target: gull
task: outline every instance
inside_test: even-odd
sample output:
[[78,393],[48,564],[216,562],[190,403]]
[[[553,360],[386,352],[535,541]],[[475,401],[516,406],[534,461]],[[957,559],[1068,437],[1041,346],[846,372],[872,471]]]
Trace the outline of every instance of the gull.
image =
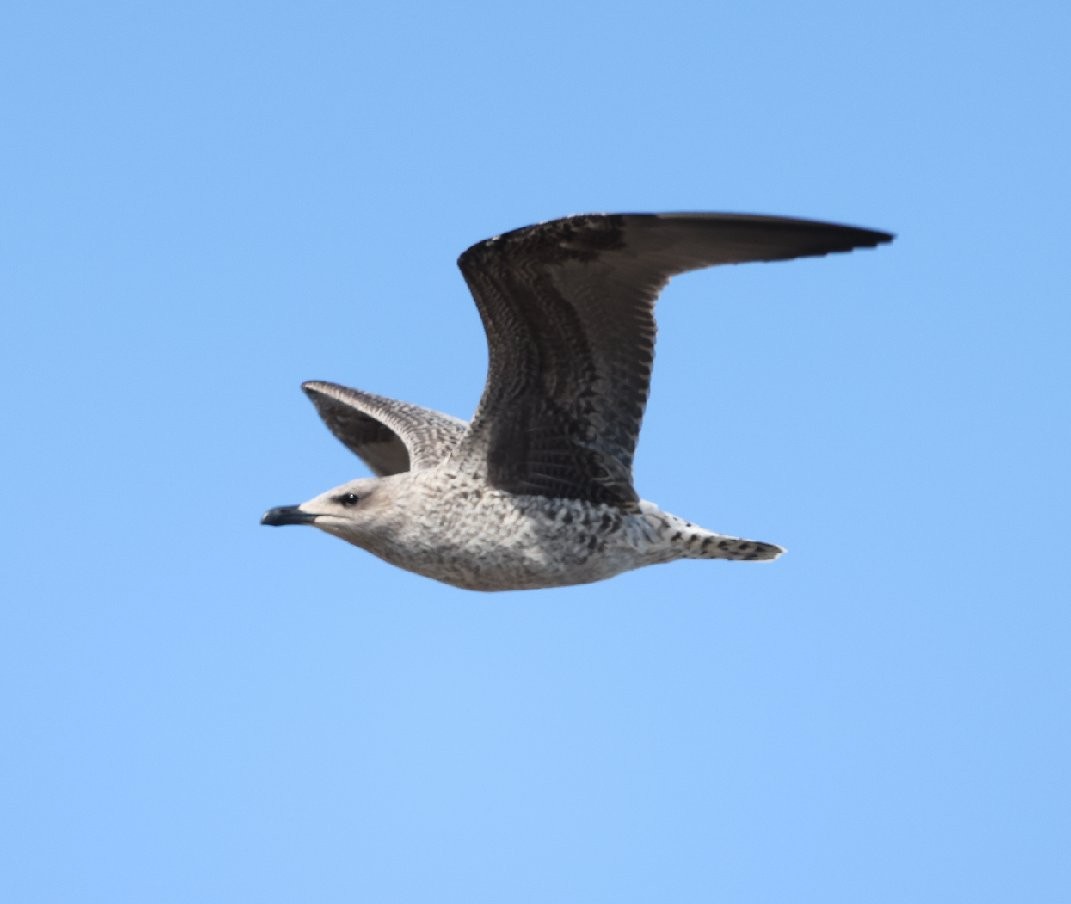
[[338,486],[302,504],[271,508],[261,518],[265,525],[308,524],[347,541],[400,568],[462,588],[486,591],[546,588],[599,581],[638,567],[681,559],[772,560],[784,551],[777,545],[711,532],[641,499],[633,486],[633,457],[648,396],[655,340],[654,304],[663,287],[675,274],[721,264],[784,260],[876,246],[893,240],[889,233],[837,224],[775,216],[690,213],[572,216],[518,229],[473,245],[457,260],[486,329],[489,356],[487,383],[471,423],[432,410],[329,382],[311,381],[301,386],[331,432],[375,473]]

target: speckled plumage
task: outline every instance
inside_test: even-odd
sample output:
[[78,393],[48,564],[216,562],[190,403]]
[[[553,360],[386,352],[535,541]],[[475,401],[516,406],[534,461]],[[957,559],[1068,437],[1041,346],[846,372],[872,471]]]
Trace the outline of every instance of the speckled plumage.
[[354,480],[300,505],[271,509],[262,520],[267,524],[310,523],[400,567],[460,587],[483,590],[526,589],[593,582],[635,568],[682,558],[773,559],[781,548],[706,531],[639,498],[632,484],[632,461],[648,393],[655,339],[654,302],[665,283],[676,273],[717,264],[816,256],[891,241],[887,233],[797,219],[721,214],[576,216],[521,229],[475,244],[458,259],[487,331],[489,354],[488,382],[471,424],[421,407],[325,382],[303,384],[331,432],[369,465],[377,477]]

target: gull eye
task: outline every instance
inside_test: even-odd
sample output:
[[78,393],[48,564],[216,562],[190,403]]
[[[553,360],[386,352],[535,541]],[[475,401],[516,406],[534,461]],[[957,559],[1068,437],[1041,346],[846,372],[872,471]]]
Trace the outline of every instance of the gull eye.
[[349,507],[357,504],[361,500],[357,493],[349,492],[336,497],[336,501],[341,505]]

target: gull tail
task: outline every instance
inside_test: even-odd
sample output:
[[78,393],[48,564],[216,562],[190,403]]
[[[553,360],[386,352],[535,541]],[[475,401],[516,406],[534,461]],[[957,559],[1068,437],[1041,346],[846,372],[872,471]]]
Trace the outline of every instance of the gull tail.
[[769,561],[777,558],[785,552],[783,548],[770,543],[710,533],[704,531],[682,538],[684,557],[700,559],[724,559],[742,561]]

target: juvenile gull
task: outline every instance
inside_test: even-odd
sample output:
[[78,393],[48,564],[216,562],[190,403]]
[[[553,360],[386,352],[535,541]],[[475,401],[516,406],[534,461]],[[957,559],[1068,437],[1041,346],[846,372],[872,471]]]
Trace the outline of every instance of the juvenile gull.
[[637,567],[684,558],[770,560],[784,551],[775,545],[710,532],[640,499],[633,486],[632,461],[649,389],[655,337],[654,303],[672,275],[719,264],[792,259],[875,246],[893,239],[888,233],[828,223],[769,216],[714,214],[579,215],[519,229],[473,245],[457,261],[478,307],[489,346],[488,382],[471,423],[431,410],[327,382],[309,381],[302,386],[331,432],[368,465],[376,476],[348,482],[300,505],[271,508],[261,519],[267,525],[311,524],[407,570],[463,588],[479,590],[529,589],[594,582]]

